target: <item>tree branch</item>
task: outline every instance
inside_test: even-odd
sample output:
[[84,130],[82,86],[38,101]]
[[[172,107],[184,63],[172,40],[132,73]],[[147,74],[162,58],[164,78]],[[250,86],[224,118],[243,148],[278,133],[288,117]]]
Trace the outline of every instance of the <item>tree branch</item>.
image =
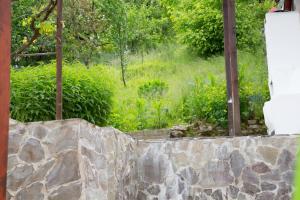
[[41,36],[40,32],[40,28],[38,28],[36,27],[36,23],[39,19],[42,22],[46,21],[54,10],[56,6],[57,2],[57,0],[49,0],[49,2],[47,6],[41,11],[34,16],[33,17],[30,24],[30,29],[32,30],[33,34],[33,35],[28,42],[24,44],[12,54],[12,58],[14,58],[14,59],[25,50],[32,45],[37,38]]
[[56,55],[56,52],[47,52],[43,53],[38,53],[24,54],[19,54],[18,57],[30,57],[43,56],[47,56]]

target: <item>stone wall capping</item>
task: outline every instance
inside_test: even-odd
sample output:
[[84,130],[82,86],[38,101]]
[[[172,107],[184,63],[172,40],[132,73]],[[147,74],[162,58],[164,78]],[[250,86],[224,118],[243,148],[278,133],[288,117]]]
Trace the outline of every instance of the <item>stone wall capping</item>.
[[[168,141],[172,142],[181,141],[190,141],[207,140],[209,141],[219,139],[219,140],[224,139],[247,139],[247,138],[249,139],[254,138],[252,139],[269,138],[292,138],[290,137],[296,138],[300,137],[300,134],[286,134],[284,135],[272,135],[274,136],[268,135],[261,135],[243,136],[238,136],[234,137],[230,136],[225,136],[207,137],[191,137],[177,138],[173,138],[155,139],[136,139],[138,142],[158,143],[164,142],[168,142]],[[134,137],[133,138],[135,139]]]

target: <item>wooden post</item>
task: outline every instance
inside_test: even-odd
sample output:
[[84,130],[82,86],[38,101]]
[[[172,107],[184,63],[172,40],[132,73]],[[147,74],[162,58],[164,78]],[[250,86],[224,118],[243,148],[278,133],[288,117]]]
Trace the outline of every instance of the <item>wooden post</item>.
[[8,145],[9,118],[10,91],[10,62],[11,40],[11,25],[10,0],[0,0],[0,200],[6,200],[6,187],[7,167]]
[[240,114],[240,104],[239,99],[238,80],[237,59],[236,36],[235,13],[235,0],[223,0],[224,25],[224,49],[226,68],[227,91],[228,101],[228,117],[229,135],[232,136],[241,135]]
[[287,11],[292,11],[293,5],[293,1],[291,0],[285,0],[284,5],[284,10]]
[[61,120],[62,118],[62,108],[63,105],[62,100],[62,33],[63,25],[62,8],[63,4],[62,0],[57,0],[57,22],[56,41],[56,118],[57,120]]

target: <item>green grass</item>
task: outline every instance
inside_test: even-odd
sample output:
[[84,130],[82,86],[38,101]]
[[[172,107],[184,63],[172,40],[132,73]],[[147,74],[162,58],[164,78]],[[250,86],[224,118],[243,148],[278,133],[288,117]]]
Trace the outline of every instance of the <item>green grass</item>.
[[[129,60],[127,70],[127,87],[123,86],[120,78],[121,76],[117,60],[112,61],[112,66],[116,69],[112,76],[116,79],[115,83],[116,89],[114,101],[113,112],[110,119],[110,124],[124,131],[131,131],[139,129],[146,129],[167,127],[186,122],[183,112],[183,100],[190,92],[194,88],[197,81],[209,82],[212,78],[217,82],[224,82],[225,78],[224,68],[224,57],[220,55],[207,59],[202,59],[192,54],[184,46],[170,45],[158,49],[149,53],[143,58],[139,55],[129,56]],[[264,56],[261,52],[253,54],[254,53],[239,52],[239,57],[240,77],[242,82],[250,85],[254,88],[260,88],[266,84],[266,68]],[[159,111],[157,111],[157,102],[150,102],[146,99],[140,98],[137,93],[139,86],[153,80],[159,80],[165,82],[168,86],[168,91],[159,101]],[[162,113],[163,125],[157,123],[158,113]]]
[[[297,200],[300,199],[300,153],[298,153],[296,157],[297,162],[296,163],[295,177],[294,179],[295,187],[295,191],[293,195],[293,200]],[[297,141],[300,142],[300,140]]]
[[[64,89],[65,93],[64,97],[83,105],[87,105],[97,109],[103,101],[97,103],[92,99],[102,95],[94,96],[91,91],[101,91],[105,85],[112,94],[112,101],[109,96],[109,108],[105,114],[105,119],[101,125],[111,125],[123,131],[133,131],[143,129],[152,129],[170,127],[178,124],[189,123],[199,120],[226,127],[227,123],[227,114],[225,78],[225,68],[224,57],[221,55],[203,59],[193,54],[186,47],[178,45],[165,45],[145,54],[144,58],[140,55],[129,55],[126,73],[127,87],[123,86],[118,58],[102,58],[102,62],[89,68],[77,63],[70,64],[64,63],[65,70],[71,70],[73,73],[65,73],[65,81],[73,77],[83,84],[85,77],[94,81],[89,83],[90,91],[85,89],[81,92],[76,92],[72,82],[69,88]],[[262,107],[268,96],[267,85],[267,73],[264,53],[260,51],[255,53],[239,52],[239,75],[240,83],[242,120],[253,119],[262,120]],[[21,113],[31,115],[22,121],[44,120],[45,114],[34,115],[30,113],[36,108],[31,101],[22,101],[25,95],[16,95],[25,91],[22,87],[33,90],[26,94],[40,94],[38,95],[27,95],[29,99],[34,98],[38,104],[48,107],[47,103],[45,104],[43,91],[47,91],[50,101],[53,108],[47,119],[54,118],[54,112],[53,87],[50,94],[48,90],[42,89],[36,86],[43,84],[42,80],[49,80],[53,86],[55,77],[53,73],[56,66],[52,63],[46,66],[41,65],[35,68],[28,68],[12,71],[12,88],[15,92],[12,99],[12,114],[19,114],[17,118],[22,120],[18,108],[26,108],[29,104],[34,108],[25,110]],[[87,110],[80,107],[73,116],[73,106],[65,105],[65,117],[83,116],[92,122],[97,121],[94,117],[101,112],[90,114],[96,109]],[[30,87],[25,87],[21,80],[30,83]],[[31,80],[37,79],[41,84],[33,84]],[[48,74],[47,68],[52,68],[52,75]],[[38,79],[40,75],[49,79]],[[49,87],[48,83],[42,87]],[[23,102],[27,106],[20,106]],[[92,96],[87,98],[84,94]],[[18,86],[22,89],[17,90]]]

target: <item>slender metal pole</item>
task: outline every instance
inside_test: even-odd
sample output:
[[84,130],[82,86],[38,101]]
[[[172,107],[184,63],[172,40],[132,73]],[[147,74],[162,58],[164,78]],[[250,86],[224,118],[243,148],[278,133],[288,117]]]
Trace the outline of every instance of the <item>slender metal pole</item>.
[[8,145],[9,118],[10,91],[10,62],[11,40],[11,25],[10,0],[0,0],[0,200],[6,200],[6,187],[7,167]]
[[240,107],[238,84],[237,56],[236,39],[235,11],[235,0],[223,0],[224,25],[224,49],[226,68],[227,91],[228,101],[228,117],[229,135],[232,136],[240,135],[241,133]]
[[62,10],[63,4],[62,6],[63,2],[62,0],[57,0],[57,22],[56,41],[56,93],[56,118],[57,120],[61,120],[62,118],[62,111],[63,107],[62,98],[62,37],[63,21]]

